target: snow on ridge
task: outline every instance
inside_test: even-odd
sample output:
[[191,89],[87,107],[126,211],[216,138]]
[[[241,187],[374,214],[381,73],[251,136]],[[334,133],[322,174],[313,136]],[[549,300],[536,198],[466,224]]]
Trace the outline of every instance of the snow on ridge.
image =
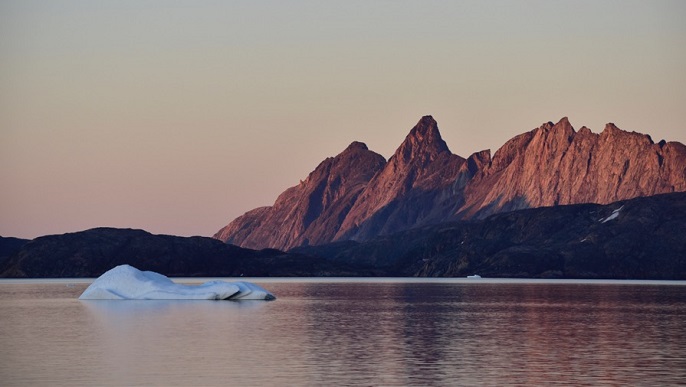
[[606,218],[602,218],[599,220],[601,223],[605,223],[611,220],[612,220],[616,219],[619,215],[620,211],[624,206],[623,204],[621,207],[613,211],[611,215]]

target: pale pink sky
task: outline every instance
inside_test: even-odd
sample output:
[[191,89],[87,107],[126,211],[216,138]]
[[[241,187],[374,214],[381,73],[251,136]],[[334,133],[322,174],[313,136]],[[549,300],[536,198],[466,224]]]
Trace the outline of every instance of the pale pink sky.
[[654,138],[686,142],[683,114],[686,98],[686,2],[680,1],[304,1],[39,1],[0,1],[0,235],[30,238],[103,226],[141,228],[154,233],[209,236],[235,217],[255,207],[272,204],[278,194],[307,176],[324,158],[335,155],[356,139],[388,158],[423,114],[433,114],[451,151],[463,156],[482,149],[496,149],[512,136],[567,115],[576,129],[584,125],[599,133],[608,121],[626,130],[648,133]]

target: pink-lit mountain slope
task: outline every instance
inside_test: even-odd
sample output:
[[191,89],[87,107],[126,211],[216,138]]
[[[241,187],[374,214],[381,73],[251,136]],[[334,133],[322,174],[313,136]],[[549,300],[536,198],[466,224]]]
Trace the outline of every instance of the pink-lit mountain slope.
[[521,209],[567,204],[588,203],[608,204],[616,201],[665,193],[686,191],[686,146],[677,142],[653,142],[650,136],[622,130],[609,123],[599,135],[584,127],[576,132],[566,117],[555,124],[548,122],[538,128],[515,137],[507,142],[491,156],[490,150],[474,153],[466,159],[451,153],[441,136],[436,121],[430,116],[425,116],[417,124],[389,160],[371,151],[362,143],[354,142],[338,156],[323,161],[304,181],[282,193],[273,206],[254,209],[239,217],[220,230],[214,237],[223,241],[244,247],[289,249],[297,246],[314,245],[343,240],[363,240],[421,226],[464,219],[479,219],[497,213]]

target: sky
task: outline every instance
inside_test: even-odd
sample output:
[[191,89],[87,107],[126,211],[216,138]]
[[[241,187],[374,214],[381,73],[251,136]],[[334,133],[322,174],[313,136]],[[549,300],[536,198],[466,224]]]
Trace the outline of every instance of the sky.
[[598,134],[609,121],[625,130],[649,133],[656,142],[662,139],[686,142],[686,125],[682,119],[686,101],[686,1],[554,1],[365,1],[201,1],[0,0],[0,235],[27,238],[78,231],[101,226],[144,229],[155,234],[211,236],[234,218],[255,207],[273,204],[278,194],[306,177],[323,159],[337,155],[353,141],[361,141],[388,159],[422,115],[432,114],[452,152],[464,157],[484,149],[496,150],[513,136],[567,116],[576,130],[585,125]]

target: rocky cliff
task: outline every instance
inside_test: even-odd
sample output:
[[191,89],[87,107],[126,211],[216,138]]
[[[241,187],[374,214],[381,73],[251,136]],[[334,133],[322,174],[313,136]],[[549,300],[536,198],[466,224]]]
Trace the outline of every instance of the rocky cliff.
[[361,241],[421,226],[463,219],[481,219],[493,214],[520,209],[579,203],[607,204],[615,201],[664,193],[686,191],[686,147],[681,143],[660,141],[656,145],[648,135],[624,131],[609,123],[599,135],[583,126],[577,133],[566,117],[555,124],[548,122],[529,132],[517,136],[505,143],[492,157],[488,150],[475,153],[466,159],[451,153],[441,136],[436,121],[430,116],[425,116],[418,122],[388,162],[359,143],[354,143],[337,157],[325,160],[305,181],[281,194],[273,206],[255,209],[236,219],[216,234],[215,238],[245,247],[258,248],[270,247],[282,249],[345,240]]
[[386,160],[381,156],[369,150],[364,143],[354,142],[340,154],[333,158],[326,159],[303,181],[298,185],[288,189],[280,195],[273,206],[257,208],[243,215],[219,231],[214,237],[223,241],[249,248],[269,248],[283,249],[302,245],[328,243],[340,228],[343,221],[372,177],[386,164]]
[[385,234],[443,220],[446,214],[454,213],[461,203],[454,193],[460,191],[459,182],[468,181],[470,172],[465,161],[462,157],[452,154],[440,135],[436,121],[429,115],[419,121],[380,172],[373,177],[352,207],[339,229],[330,240],[363,240],[381,234]]
[[615,201],[664,193],[686,191],[686,146],[675,142],[655,144],[648,135],[623,131],[610,122],[600,134],[595,134],[585,127],[576,132],[565,116],[556,124],[549,122],[534,130],[516,137],[508,142],[496,152],[491,163],[476,175],[465,190],[466,203],[459,211],[461,218],[482,217],[499,212],[563,204],[592,203],[607,204]]

